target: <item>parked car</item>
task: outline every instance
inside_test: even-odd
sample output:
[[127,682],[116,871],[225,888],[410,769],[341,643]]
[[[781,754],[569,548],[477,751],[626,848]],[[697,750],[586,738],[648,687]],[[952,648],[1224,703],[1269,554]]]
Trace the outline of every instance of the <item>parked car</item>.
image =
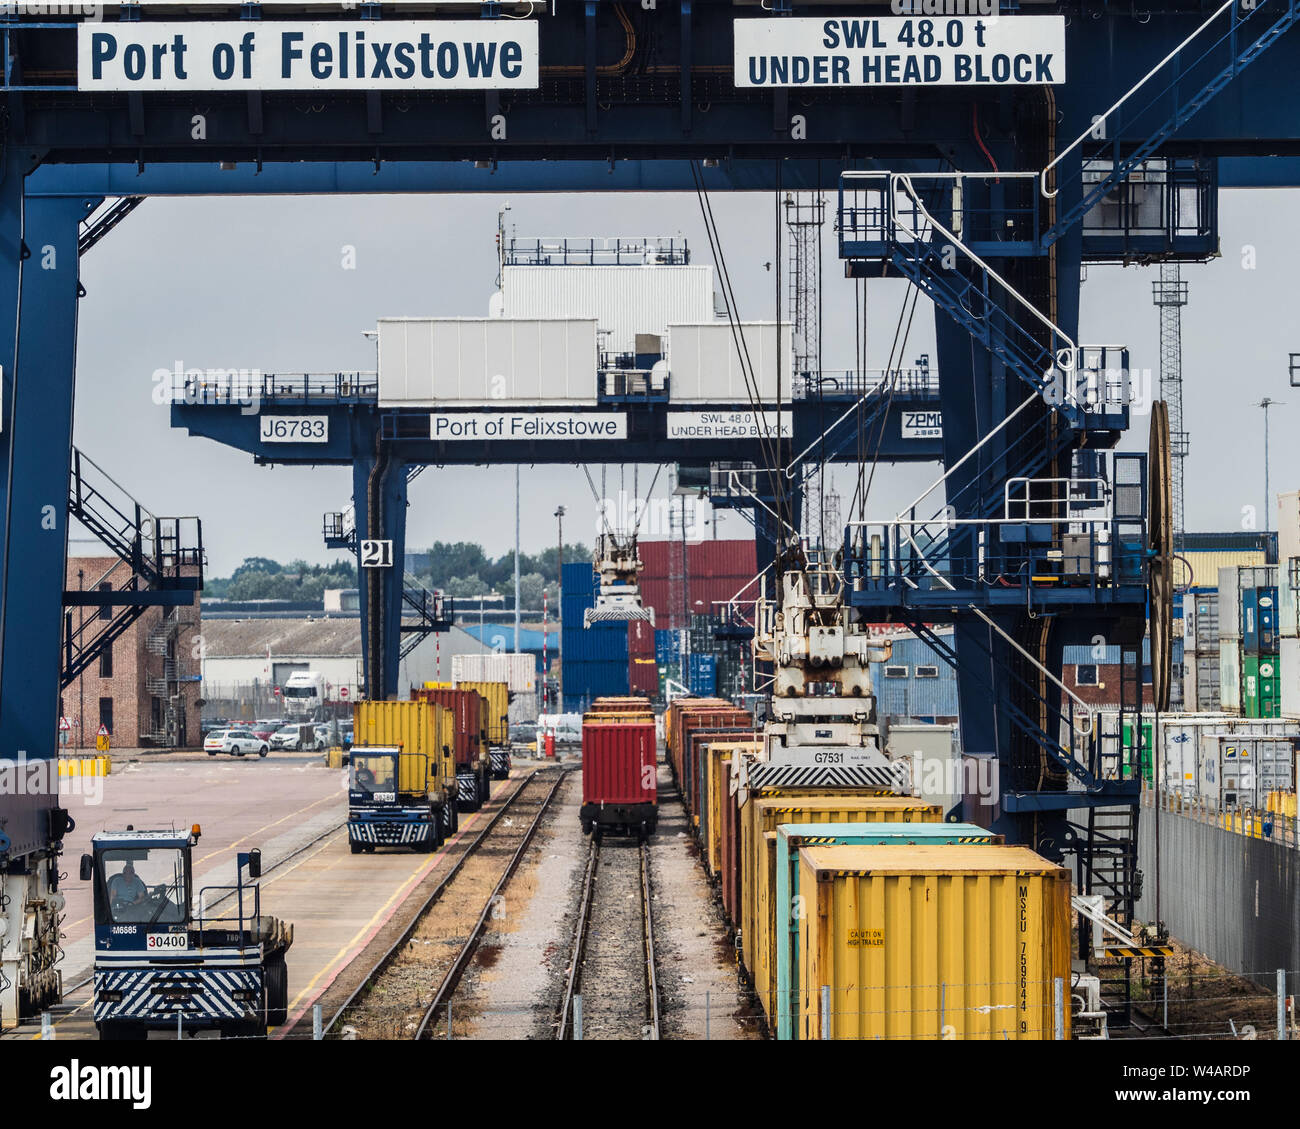
[[270,739],[271,747],[282,751],[314,751],[321,747],[317,736],[316,727],[313,723],[292,723],[279,728]]
[[263,757],[267,755],[270,747],[268,742],[256,736],[252,730],[247,728],[235,728],[211,732],[204,741],[204,748],[210,757],[222,753],[230,753],[237,757],[242,757],[251,752]]
[[248,727],[259,740],[267,741],[269,743],[273,735],[277,732],[280,727],[280,723],[276,722],[264,722],[258,721],[250,724]]

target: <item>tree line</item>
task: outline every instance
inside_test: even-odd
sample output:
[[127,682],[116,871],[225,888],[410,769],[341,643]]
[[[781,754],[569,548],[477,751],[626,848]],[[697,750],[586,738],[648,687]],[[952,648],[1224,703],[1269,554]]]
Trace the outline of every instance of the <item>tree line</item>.
[[[226,578],[207,578],[204,596],[234,601],[279,600],[302,602],[320,602],[326,589],[358,587],[357,570],[354,559],[348,558],[321,565],[298,559],[285,564],[263,557],[249,557]],[[428,549],[407,552],[406,570],[427,587],[457,597],[498,594],[514,597],[514,551],[492,559],[478,543],[462,542],[435,542]],[[520,553],[521,603],[523,607],[540,608],[544,590],[554,599],[558,584],[558,551],[554,545],[536,554]],[[566,562],[591,561],[591,549],[580,543],[565,543],[562,557]]]

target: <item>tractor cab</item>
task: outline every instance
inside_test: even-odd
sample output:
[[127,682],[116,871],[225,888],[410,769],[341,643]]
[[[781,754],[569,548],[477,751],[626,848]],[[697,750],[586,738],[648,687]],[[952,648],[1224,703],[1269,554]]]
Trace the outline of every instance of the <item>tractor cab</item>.
[[[361,748],[353,746],[350,757],[349,802],[354,805],[398,804],[399,780],[399,760],[403,751],[398,747],[369,747]],[[423,784],[423,774],[419,779]]]
[[192,849],[198,838],[197,826],[191,832],[161,831],[134,831],[98,833],[92,838],[92,854],[82,856],[81,877],[93,882],[94,921],[98,948],[133,947],[135,938],[142,938],[139,948],[168,947],[156,939],[151,946],[142,939],[151,926],[161,934],[186,933],[191,917],[192,883]]

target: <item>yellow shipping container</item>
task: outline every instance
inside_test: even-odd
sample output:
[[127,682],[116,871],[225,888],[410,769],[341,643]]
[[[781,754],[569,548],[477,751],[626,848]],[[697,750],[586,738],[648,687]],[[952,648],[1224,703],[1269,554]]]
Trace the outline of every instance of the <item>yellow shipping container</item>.
[[773,885],[774,848],[765,837],[781,824],[899,822],[937,823],[942,821],[942,808],[911,797],[865,793],[850,789],[811,789],[801,795],[797,789],[784,789],[781,795],[751,797],[740,813],[741,839],[741,953],[756,994],[770,1020],[773,1013],[772,998],[776,952],[772,914],[763,912],[768,906],[767,892]]
[[822,1038],[822,986],[830,987],[829,1032],[832,1038],[963,1039],[1052,1039],[1054,980],[1064,981],[1064,1037],[1069,1038],[1070,873],[1023,847],[941,845],[804,847],[800,853],[800,892],[808,900],[799,924],[799,963],[796,974],[801,1039]]
[[500,748],[509,747],[509,694],[507,682],[463,681],[455,684],[456,689],[477,691],[484,700],[481,714],[484,733],[484,737],[489,745]]
[[[400,746],[405,754],[399,761],[399,790],[406,792],[419,792],[440,786],[448,798],[456,795],[456,774],[454,758],[454,712],[450,709],[424,701],[365,701],[354,704],[354,747],[358,753],[361,746]],[[427,771],[427,780],[418,779]]]
[[1266,810],[1270,812],[1293,820],[1297,818],[1297,796],[1296,792],[1270,791],[1267,797]]
[[724,826],[723,804],[735,802],[730,789],[732,757],[737,754],[753,756],[762,751],[762,742],[724,742],[706,744],[703,752],[706,762],[704,777],[707,785],[707,796],[701,797],[701,809],[707,813],[704,820],[705,832],[702,854],[708,873],[716,876],[721,871],[721,833]]

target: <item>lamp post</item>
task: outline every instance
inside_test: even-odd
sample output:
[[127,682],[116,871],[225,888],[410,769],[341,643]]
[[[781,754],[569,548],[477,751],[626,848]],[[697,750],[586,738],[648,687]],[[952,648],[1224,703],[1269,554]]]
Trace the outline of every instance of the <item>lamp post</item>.
[[557,677],[556,704],[556,712],[563,712],[562,686],[564,657],[562,649],[563,619],[563,584],[562,579],[563,557],[563,521],[566,511],[564,505],[559,505],[554,513],[558,526],[557,555],[557,611],[560,621],[560,632],[561,646],[557,648],[560,658],[560,671]]
[[1269,448],[1269,409],[1274,406],[1282,406],[1283,402],[1276,401],[1266,396],[1257,405],[1264,410],[1264,473],[1265,505],[1264,510],[1265,532],[1269,531],[1271,527],[1270,516]]

